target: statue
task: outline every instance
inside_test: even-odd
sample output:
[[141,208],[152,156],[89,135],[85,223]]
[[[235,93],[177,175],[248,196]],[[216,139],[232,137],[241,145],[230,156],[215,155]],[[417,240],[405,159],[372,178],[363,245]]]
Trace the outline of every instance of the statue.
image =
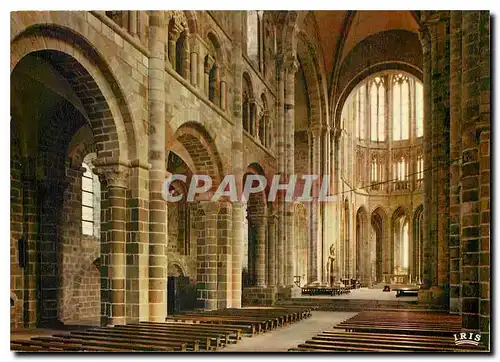
[[332,287],[335,281],[334,272],[334,263],[336,259],[336,251],[334,246],[333,244],[330,246],[328,259],[327,264],[327,266],[328,280]]

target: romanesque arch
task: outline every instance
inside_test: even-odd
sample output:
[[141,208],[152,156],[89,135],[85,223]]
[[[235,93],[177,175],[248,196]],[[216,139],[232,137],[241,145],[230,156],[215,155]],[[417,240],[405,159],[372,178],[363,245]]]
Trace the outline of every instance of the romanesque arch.
[[[65,193],[73,178],[72,172],[77,172],[82,160],[77,150],[71,149],[70,163],[66,163],[72,138],[83,127],[88,127],[91,140],[86,141],[92,144],[97,155],[93,163],[100,173],[119,170],[123,173],[128,167],[129,157],[137,157],[136,146],[136,126],[120,87],[108,65],[93,46],[83,37],[66,28],[37,24],[16,35],[11,44],[11,72],[12,96],[11,111],[13,128],[16,130],[14,144],[19,144],[19,161],[23,166],[23,178],[31,181],[20,185],[19,194],[33,194],[31,201],[36,212],[38,227],[33,229],[24,222],[22,233],[28,240],[28,253],[43,253],[42,261],[51,267],[43,267],[37,263],[27,267],[31,269],[26,276],[26,283],[36,283],[39,297],[32,292],[23,293],[27,308],[37,310],[40,316],[40,324],[52,323],[63,315],[58,313],[72,294],[64,294],[62,287],[67,273],[60,274],[63,259],[58,256],[62,251],[62,225]],[[103,262],[103,273],[99,276],[93,273],[95,292],[99,294],[99,277],[107,278],[107,265]],[[26,325],[33,325],[37,322],[29,318],[32,314],[29,310],[24,313]],[[105,240],[110,241],[119,234],[108,235]],[[13,241],[20,237],[12,233]],[[21,204],[23,210],[31,205]],[[76,234],[81,233],[81,229],[77,227]],[[89,271],[94,270],[87,265]],[[52,291],[57,290],[60,295]]]

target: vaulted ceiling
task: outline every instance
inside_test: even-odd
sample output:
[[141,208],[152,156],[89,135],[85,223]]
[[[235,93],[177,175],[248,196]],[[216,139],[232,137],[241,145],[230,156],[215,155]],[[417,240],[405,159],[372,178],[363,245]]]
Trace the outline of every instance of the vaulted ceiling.
[[364,39],[374,34],[388,30],[405,30],[417,33],[418,29],[418,25],[415,13],[410,11],[332,11],[318,10],[313,12],[317,24],[319,40],[323,49],[325,68],[328,73],[332,72],[335,66],[339,66],[343,60],[356,45]]

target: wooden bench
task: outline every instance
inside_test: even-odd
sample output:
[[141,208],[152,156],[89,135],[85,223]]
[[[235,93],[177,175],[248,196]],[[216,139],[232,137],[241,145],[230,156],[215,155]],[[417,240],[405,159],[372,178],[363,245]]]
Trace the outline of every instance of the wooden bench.
[[[392,351],[411,352],[433,352],[437,351],[450,352],[479,352],[487,349],[483,346],[473,350],[464,346],[457,346],[452,335],[461,329],[460,317],[436,313],[414,312],[403,312],[372,311],[368,312],[362,312],[335,326],[333,330],[329,330],[319,333],[296,348],[290,349],[290,351],[373,351],[386,352]],[[342,328],[346,331],[338,331]]]
[[251,326],[252,330],[252,335],[256,333],[261,333],[267,329],[267,322],[258,320],[250,320],[232,317],[210,316],[192,315],[186,314],[184,315],[177,315],[171,316],[166,318],[166,320],[183,321],[196,321],[202,323],[209,323],[230,325],[234,325],[243,326],[241,325]]
[[[138,345],[147,345],[156,348],[170,347],[180,351],[185,350],[188,348],[194,351],[198,351],[200,344],[198,338],[180,337],[170,336],[166,335],[162,337],[148,337],[146,336],[142,337],[128,333],[121,333],[118,331],[107,331],[103,332],[91,330],[83,331],[71,332],[69,337],[75,337],[87,340],[98,340],[119,342],[123,342],[127,345],[135,347]],[[210,341],[204,343],[204,348],[210,348]]]
[[[51,345],[55,343],[61,344],[67,346],[76,344],[81,346],[79,350],[81,351],[98,352],[135,352],[137,351],[129,346],[120,345],[111,342],[104,345],[100,342],[96,343],[87,343],[87,341],[75,338],[65,338],[53,336],[47,337],[34,337],[30,340],[35,341],[42,341],[47,343]],[[169,349],[169,351],[173,351],[173,349]]]
[[[160,329],[164,327],[170,326],[175,327],[180,327],[187,330],[204,331],[212,331],[222,333],[230,338],[226,340],[226,344],[231,342],[235,343],[242,338],[242,329],[233,327],[231,326],[225,327],[214,324],[209,325],[205,325],[198,323],[171,323],[165,322],[163,323],[143,321],[136,325],[143,326],[148,326],[154,328]],[[137,324],[131,324],[128,326],[133,326]]]
[[[200,342],[200,346],[206,349],[212,349],[214,350],[218,347],[222,347],[225,343],[226,335],[214,332],[187,330],[183,328],[163,328],[161,329],[153,327],[134,325],[126,325],[122,326],[116,326],[112,328],[115,333],[117,331],[135,336],[156,337],[168,338],[172,336],[182,340],[187,338],[197,340]],[[207,339],[211,340],[207,344]]]

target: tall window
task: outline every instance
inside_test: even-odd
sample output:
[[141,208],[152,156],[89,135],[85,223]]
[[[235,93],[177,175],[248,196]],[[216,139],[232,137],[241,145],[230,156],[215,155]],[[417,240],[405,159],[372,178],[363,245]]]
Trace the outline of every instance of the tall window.
[[371,122],[370,137],[371,141],[381,142],[385,140],[385,89],[382,78],[376,77],[372,83],[370,89],[370,118]]
[[406,161],[404,157],[401,157],[395,164],[395,175],[396,181],[404,181],[407,179],[406,166]]
[[258,11],[253,10],[247,12],[247,54],[250,59],[258,63],[259,59],[259,52],[260,24]]
[[415,100],[416,114],[416,136],[418,137],[422,137],[423,135],[423,87],[421,83],[419,82],[415,82],[416,88]]
[[366,109],[366,85],[362,85],[359,90],[357,96],[357,107],[356,112],[359,126],[358,131],[358,138],[361,139],[365,139],[365,127],[366,119],[365,115]]
[[94,189],[93,174],[90,168],[86,163],[82,163],[82,167],[84,167],[85,171],[82,177],[82,233],[85,235],[94,236]]
[[378,168],[378,163],[376,158],[374,158],[372,159],[371,168],[371,182],[374,183],[378,182],[379,181]]
[[409,105],[409,82],[408,77],[399,74],[394,77],[393,96],[393,140],[405,140],[409,138],[409,116],[410,112]]
[[423,156],[421,153],[417,158],[417,180],[422,180],[424,177],[424,163]]
[[409,239],[408,220],[409,219],[405,218],[404,219],[401,231],[401,257],[402,255],[401,265],[402,271],[407,271],[409,264]]

